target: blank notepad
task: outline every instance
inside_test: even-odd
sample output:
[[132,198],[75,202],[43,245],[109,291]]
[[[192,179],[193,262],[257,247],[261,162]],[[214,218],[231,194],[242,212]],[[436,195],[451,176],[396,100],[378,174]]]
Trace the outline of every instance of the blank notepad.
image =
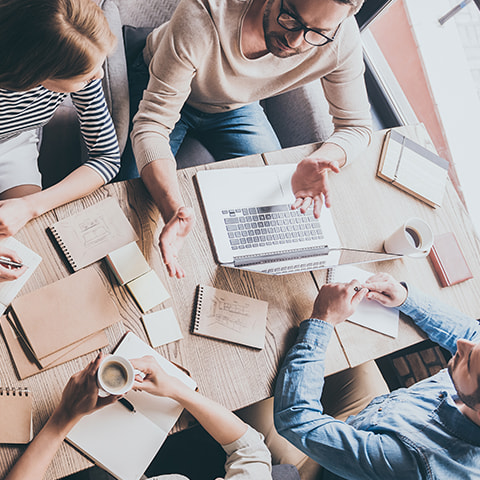
[[106,257],[107,262],[120,285],[124,285],[133,280],[150,271],[150,267],[142,253],[136,242],[132,242],[109,253]]
[[144,313],[167,300],[170,296],[165,287],[158,276],[155,271],[152,270],[126,284],[127,287],[141,309]]
[[183,337],[181,330],[172,308],[171,307],[166,309],[141,316],[152,347],[157,347],[182,339]]

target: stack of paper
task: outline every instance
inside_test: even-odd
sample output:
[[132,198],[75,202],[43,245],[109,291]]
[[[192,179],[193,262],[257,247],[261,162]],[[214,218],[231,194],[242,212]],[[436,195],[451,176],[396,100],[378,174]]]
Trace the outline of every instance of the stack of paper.
[[95,350],[107,345],[108,341],[104,329],[121,320],[117,309],[97,272],[93,268],[89,268],[14,300],[8,313],[0,319],[0,324],[20,380],[27,377]]

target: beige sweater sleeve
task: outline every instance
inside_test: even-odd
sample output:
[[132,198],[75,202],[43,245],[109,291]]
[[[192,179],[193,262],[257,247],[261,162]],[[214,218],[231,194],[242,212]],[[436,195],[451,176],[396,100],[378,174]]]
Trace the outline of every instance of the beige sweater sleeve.
[[334,42],[288,58],[279,58],[269,54],[254,60],[247,59],[240,50],[240,35],[243,18],[250,2],[243,0],[181,0],[171,20],[154,31],[147,40],[144,58],[150,64],[150,80],[134,120],[132,143],[139,171],[148,163],[155,160],[174,160],[169,145],[169,135],[180,116],[180,112],[185,102],[200,111],[212,113],[238,108],[246,104],[283,93],[321,78],[335,129],[329,141],[344,149],[348,163],[369,144],[371,136],[371,123],[368,100],[363,78],[364,68],[361,41],[354,17],[344,21]]
[[[175,161],[169,146],[169,135],[179,118],[181,110],[191,91],[191,83],[208,52],[214,30],[208,16],[204,11],[195,11],[195,8],[202,10],[200,2],[180,2],[174,15],[171,20],[154,31],[147,40],[147,46],[144,55],[146,62],[150,62],[149,69],[150,76],[147,88],[144,92],[138,111],[134,118],[134,126],[131,134],[132,144],[139,172],[151,161],[168,159]],[[193,18],[197,19],[195,31],[187,24]],[[182,41],[178,43],[176,32],[183,32]]]
[[263,436],[251,427],[248,427],[246,433],[239,439],[227,445],[222,445],[227,455],[227,459],[225,465],[225,472],[226,470],[225,480],[271,480],[271,455],[263,440]]

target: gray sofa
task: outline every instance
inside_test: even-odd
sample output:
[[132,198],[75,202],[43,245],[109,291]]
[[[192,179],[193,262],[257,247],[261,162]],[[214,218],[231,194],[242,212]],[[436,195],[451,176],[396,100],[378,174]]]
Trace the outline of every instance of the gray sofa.
[[[121,152],[124,150],[129,133],[130,108],[126,58],[122,33],[123,24],[138,27],[155,27],[167,21],[171,16],[179,0],[103,0],[99,2],[108,20],[112,30],[119,40],[116,50],[108,57],[105,64],[104,91],[118,136]],[[331,134],[333,127],[320,81],[313,83],[282,95],[266,99],[262,103],[267,115],[277,134],[282,146],[286,147],[324,140]],[[44,177],[44,188],[64,177],[67,173],[77,167],[85,158],[85,151],[76,126],[75,110],[67,102],[45,128],[40,157],[40,164]],[[188,135],[176,157],[179,168],[213,161],[213,156],[196,140]],[[60,138],[63,148],[57,147]]]

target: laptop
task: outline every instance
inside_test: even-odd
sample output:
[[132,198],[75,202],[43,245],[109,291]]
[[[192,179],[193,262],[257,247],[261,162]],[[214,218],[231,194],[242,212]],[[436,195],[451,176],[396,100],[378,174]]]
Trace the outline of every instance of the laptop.
[[213,245],[216,259],[220,265],[274,275],[280,275],[328,268],[343,264],[363,263],[397,258],[399,256],[385,253],[342,247],[332,216],[330,209],[322,208],[320,219],[314,219],[312,207],[304,215],[298,210],[292,210],[291,206],[295,199],[289,182],[297,164],[285,164],[270,166],[204,170],[197,172],[196,179]]

